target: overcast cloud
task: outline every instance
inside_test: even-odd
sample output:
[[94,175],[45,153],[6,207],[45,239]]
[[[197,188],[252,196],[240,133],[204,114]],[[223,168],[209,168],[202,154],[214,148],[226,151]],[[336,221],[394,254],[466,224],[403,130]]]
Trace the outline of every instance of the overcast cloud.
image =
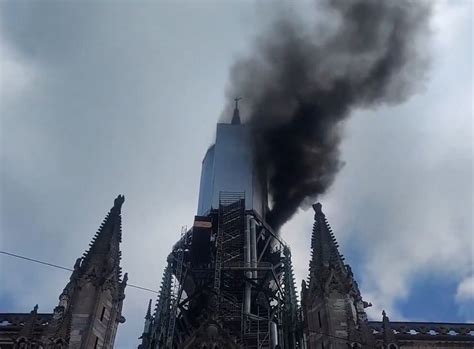
[[[130,273],[130,283],[158,289],[167,254],[177,238],[182,225],[191,225],[196,209],[201,159],[214,137],[215,124],[225,103],[224,94],[230,67],[236,55],[244,53],[260,26],[262,14],[272,10],[270,3],[201,1],[189,2],[62,2],[4,1],[0,3],[0,196],[1,249],[71,267],[84,250],[118,194],[126,194],[123,210],[123,268]],[[468,1],[437,1],[433,21],[433,60],[430,76],[423,91],[401,106],[357,112],[347,123],[342,148],[345,165],[332,188],[320,201],[367,300],[374,304],[368,314],[379,320],[381,309],[387,309],[392,320],[468,321],[473,319],[473,221],[472,35],[473,5]],[[51,312],[69,276],[66,272],[0,256],[0,311],[27,312],[38,302],[42,312]],[[310,211],[300,213],[281,230],[292,248],[298,283],[307,276],[312,215]],[[137,347],[148,299],[156,295],[128,287],[124,310],[127,322],[119,328],[117,348]],[[432,306],[450,308],[438,319],[421,306],[410,309],[409,299],[424,291]],[[426,284],[449,290],[438,297]]]

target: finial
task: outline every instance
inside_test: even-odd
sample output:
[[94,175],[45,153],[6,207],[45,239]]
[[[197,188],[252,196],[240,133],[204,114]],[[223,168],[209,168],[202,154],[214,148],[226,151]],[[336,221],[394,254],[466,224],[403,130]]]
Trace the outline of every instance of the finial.
[[321,213],[322,211],[322,207],[321,203],[318,202],[318,203],[312,205],[313,208],[316,213]]
[[238,107],[238,103],[242,98],[240,97],[236,97],[235,99],[234,97],[235,105],[233,116],[231,123],[231,124],[236,125],[242,124],[241,123],[240,116]]
[[388,322],[390,321],[388,315],[387,317],[386,313],[384,309],[382,312],[383,320],[383,322]]
[[125,285],[127,284],[128,280],[128,273],[125,273],[123,279],[122,284]]
[[33,309],[33,313],[37,313],[38,309],[38,304],[36,304]]
[[75,271],[79,269],[82,259],[82,257],[78,258],[77,258],[73,268],[74,270]]
[[240,99],[241,101],[242,97],[236,97],[235,99],[234,97],[235,105],[235,109],[238,109],[238,103]]
[[125,199],[124,195],[118,195],[116,199],[114,201],[114,208],[118,209],[119,210],[120,210],[123,203],[124,203]]

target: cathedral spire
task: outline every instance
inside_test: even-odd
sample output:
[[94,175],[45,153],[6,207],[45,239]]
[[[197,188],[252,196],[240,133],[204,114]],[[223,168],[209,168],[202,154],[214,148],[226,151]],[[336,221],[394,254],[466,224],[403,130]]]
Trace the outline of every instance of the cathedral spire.
[[121,258],[120,245],[122,236],[121,221],[121,209],[124,202],[124,195],[119,195],[114,201],[113,205],[91,242],[89,248],[84,254],[82,258],[77,260],[70,281],[60,297],[60,304],[57,308],[57,321],[64,330],[58,337],[67,338],[68,327],[74,335],[69,335],[69,346],[75,348],[92,348],[99,347],[108,348],[113,346],[117,329],[119,323],[123,323],[125,319],[122,315],[122,307],[128,278],[126,273],[122,278],[120,263]]
[[373,335],[367,325],[367,317],[363,308],[370,305],[363,301],[359,290],[350,267],[344,264],[344,259],[339,252],[335,237],[323,212],[321,203],[312,206],[315,212],[313,230],[311,240],[311,247],[312,257],[310,263],[310,274],[308,287],[302,284],[303,330],[308,337],[308,348],[332,348],[336,349],[347,348],[348,343],[352,349],[355,343],[363,343],[362,347],[373,347]]
[[240,115],[238,107],[238,102],[243,98],[239,97],[234,98],[235,106],[232,119],[231,124],[235,125],[239,125],[241,124]]
[[315,212],[313,230],[311,240],[311,249],[312,257],[310,263],[310,277],[309,284],[310,288],[315,282],[320,284],[325,282],[320,278],[329,272],[347,274],[347,269],[344,263],[344,258],[339,252],[338,247],[339,247],[331,228],[322,210],[322,205],[319,203],[312,205]]
[[81,264],[82,271],[92,272],[93,276],[100,278],[109,278],[110,274],[115,271],[118,280],[121,278],[121,270],[120,265],[121,253],[119,247],[122,239],[121,218],[121,208],[125,199],[123,195],[119,195],[114,201],[114,205],[109,212],[92,240],[89,248],[84,254]]

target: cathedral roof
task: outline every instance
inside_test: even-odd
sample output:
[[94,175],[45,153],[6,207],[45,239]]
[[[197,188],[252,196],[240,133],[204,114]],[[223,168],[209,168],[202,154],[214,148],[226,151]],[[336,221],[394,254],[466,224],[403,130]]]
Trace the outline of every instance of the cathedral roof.
[[53,313],[39,313],[33,309],[33,312],[27,313],[0,313],[0,340],[5,338],[16,339],[22,337],[32,337],[40,338],[44,333],[47,328],[47,326],[53,319]]

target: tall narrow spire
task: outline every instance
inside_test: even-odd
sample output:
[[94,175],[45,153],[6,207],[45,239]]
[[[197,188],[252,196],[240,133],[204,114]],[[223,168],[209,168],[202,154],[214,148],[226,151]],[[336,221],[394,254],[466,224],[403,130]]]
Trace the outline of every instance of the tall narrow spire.
[[122,307],[128,278],[126,274],[122,276],[120,264],[121,255],[120,246],[122,236],[121,221],[121,209],[124,202],[124,195],[119,195],[114,201],[114,203],[82,258],[76,262],[70,281],[60,298],[60,306],[65,307],[66,314],[58,314],[58,318],[62,317],[66,321],[63,325],[68,326],[68,319],[70,315],[71,333],[77,333],[81,335],[70,335],[69,340],[69,347],[85,348],[100,347],[108,348],[113,346],[117,329],[119,323],[123,323],[125,319],[122,315]]
[[312,205],[315,212],[313,230],[311,241],[311,248],[312,258],[310,262],[310,286],[316,282],[320,284],[325,282],[321,279],[328,271],[332,271],[339,273],[347,274],[347,269],[344,263],[344,258],[339,252],[338,247],[339,247],[331,228],[322,210],[322,205],[319,203]]
[[[84,253],[83,259],[81,265],[82,270],[94,269],[94,273],[99,277],[108,277],[111,272],[115,270],[119,279],[121,278],[121,269],[119,264],[121,258],[120,245],[122,237],[121,220],[121,208],[125,199],[123,195],[119,195],[114,201],[114,205],[110,210],[90,244],[89,250]],[[97,274],[102,273],[102,275]]]
[[238,102],[243,98],[239,97],[237,97],[233,100],[235,101],[235,105],[232,119],[231,124],[235,125],[239,125],[241,124],[240,115],[238,107]]
[[[363,343],[362,347],[373,347],[372,335],[367,326],[367,317],[363,308],[368,304],[363,301],[356,282],[349,266],[344,264],[344,259],[339,252],[335,237],[322,210],[322,205],[318,203],[313,206],[315,213],[313,230],[311,242],[312,257],[310,263],[310,274],[308,287],[302,285],[302,300],[304,328],[303,330],[308,337],[308,348],[347,348],[347,343]],[[343,342],[334,341],[337,337],[342,338]]]

